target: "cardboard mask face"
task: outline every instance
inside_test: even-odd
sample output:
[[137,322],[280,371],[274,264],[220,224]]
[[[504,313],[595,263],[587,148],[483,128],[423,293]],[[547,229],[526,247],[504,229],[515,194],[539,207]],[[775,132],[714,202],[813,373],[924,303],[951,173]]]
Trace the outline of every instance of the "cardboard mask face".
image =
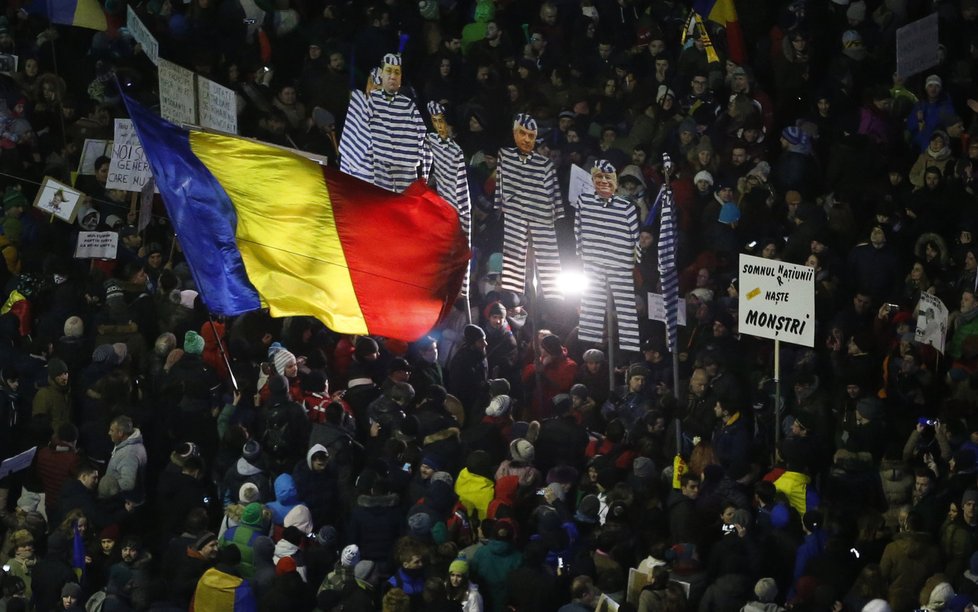
[[617,190],[618,182],[617,174],[613,172],[605,172],[595,169],[591,174],[596,195],[604,199],[609,199],[614,196]]

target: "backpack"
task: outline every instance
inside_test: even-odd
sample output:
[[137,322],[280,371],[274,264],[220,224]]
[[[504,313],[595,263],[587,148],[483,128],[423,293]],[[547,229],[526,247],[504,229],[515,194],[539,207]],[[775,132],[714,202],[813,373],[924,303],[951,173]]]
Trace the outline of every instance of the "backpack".
[[284,402],[274,406],[268,416],[265,430],[262,440],[262,447],[276,458],[283,458],[289,454],[292,443],[291,421],[288,408],[292,402]]

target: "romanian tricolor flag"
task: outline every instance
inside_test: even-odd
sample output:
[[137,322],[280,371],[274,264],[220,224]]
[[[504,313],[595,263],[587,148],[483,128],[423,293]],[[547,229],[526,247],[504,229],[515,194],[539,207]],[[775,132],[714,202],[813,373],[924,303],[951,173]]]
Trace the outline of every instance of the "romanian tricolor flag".
[[98,0],[36,0],[24,9],[29,13],[46,16],[51,23],[81,27],[102,31],[107,30],[107,20],[103,9]]
[[736,10],[733,0],[694,0],[693,10],[702,17],[724,27],[726,33],[728,58],[739,65],[743,65],[747,58],[745,45]]
[[206,571],[199,580],[189,607],[189,612],[209,612],[213,611],[232,612],[255,612],[257,608],[256,597],[248,580],[211,568]]
[[377,335],[411,341],[423,336],[450,310],[459,292],[470,253],[456,210],[419,181],[398,195],[313,162],[294,151],[236,137],[183,129],[162,119],[127,99],[130,115],[201,296],[211,313],[233,315],[267,306],[274,317],[313,315],[337,333]]

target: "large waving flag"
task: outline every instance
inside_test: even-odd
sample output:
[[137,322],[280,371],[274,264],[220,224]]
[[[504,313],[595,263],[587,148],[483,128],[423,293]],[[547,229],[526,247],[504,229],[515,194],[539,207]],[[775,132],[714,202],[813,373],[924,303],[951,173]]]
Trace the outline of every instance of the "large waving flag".
[[130,116],[203,300],[213,314],[235,315],[267,305],[273,316],[314,315],[335,332],[378,335],[410,341],[424,335],[448,312],[459,292],[470,253],[455,209],[419,181],[402,194],[395,194],[316,163],[292,151],[240,138],[185,129],[165,121],[127,98]]
[[36,0],[24,8],[28,13],[46,16],[51,23],[81,27],[102,31],[107,30],[107,20],[103,9],[98,0]]
[[694,0],[693,10],[702,17],[724,27],[726,32],[728,57],[740,66],[746,61],[746,49],[742,32],[733,0]]

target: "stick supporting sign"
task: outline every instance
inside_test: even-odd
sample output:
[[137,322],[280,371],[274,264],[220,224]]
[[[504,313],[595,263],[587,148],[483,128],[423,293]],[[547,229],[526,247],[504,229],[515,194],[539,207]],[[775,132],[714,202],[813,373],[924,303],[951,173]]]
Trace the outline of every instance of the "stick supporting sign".
[[774,439],[776,448],[780,441],[780,415],[781,393],[780,366],[780,341],[814,348],[815,317],[814,306],[815,301],[814,270],[810,267],[741,254],[739,261],[739,286],[741,295],[738,306],[738,329],[740,333],[775,340],[774,380],[776,384],[774,414]]

